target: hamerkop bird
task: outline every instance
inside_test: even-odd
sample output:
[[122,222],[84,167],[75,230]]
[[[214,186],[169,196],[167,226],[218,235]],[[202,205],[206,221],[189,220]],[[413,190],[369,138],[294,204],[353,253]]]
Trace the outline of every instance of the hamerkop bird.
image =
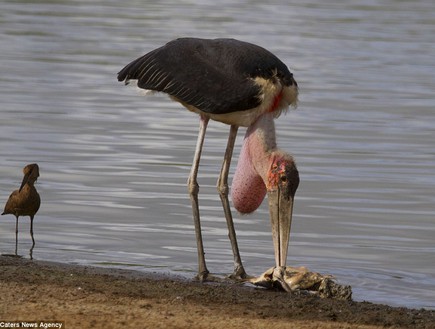
[[18,243],[18,220],[19,216],[30,216],[30,233],[32,240],[32,246],[30,250],[30,256],[32,259],[32,253],[35,243],[33,232],[33,220],[35,215],[39,209],[41,201],[40,202],[40,197],[34,185],[34,184],[39,176],[39,168],[37,164],[30,164],[25,166],[23,170],[24,176],[20,188],[12,192],[6,204],[2,215],[13,214],[16,218],[16,240],[15,255],[17,255]]
[[127,83],[131,80],[137,80],[137,86],[143,89],[167,93],[174,100],[179,102],[189,110],[198,114],[200,119],[199,133],[193,163],[188,181],[188,187],[191,198],[197,243],[198,259],[198,279],[205,280],[210,272],[206,267],[199,215],[197,174],[207,125],[210,119],[222,122],[231,126],[225,155],[217,186],[222,202],[228,226],[234,259],[234,270],[233,277],[246,277],[239,253],[228,197],[229,188],[227,183],[229,168],[238,127],[248,127],[234,178],[232,184],[232,200],[235,207],[240,213],[251,213],[259,207],[267,193],[268,196],[276,263],[277,267],[285,266],[291,225],[294,196],[299,184],[298,172],[292,156],[276,147],[274,119],[291,105],[295,106],[297,102],[298,89],[296,81],[286,65],[268,50],[253,44],[232,39],[214,39],[181,38],[170,42],[163,46],[148,53],[125,66],[118,74],[118,80]]

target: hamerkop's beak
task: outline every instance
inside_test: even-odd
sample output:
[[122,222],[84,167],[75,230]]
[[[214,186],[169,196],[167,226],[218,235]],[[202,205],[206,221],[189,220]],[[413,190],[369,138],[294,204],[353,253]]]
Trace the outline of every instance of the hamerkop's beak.
[[30,172],[26,174],[25,174],[22,181],[21,185],[19,189],[19,191],[20,193],[22,189],[28,181],[29,177],[31,173]]

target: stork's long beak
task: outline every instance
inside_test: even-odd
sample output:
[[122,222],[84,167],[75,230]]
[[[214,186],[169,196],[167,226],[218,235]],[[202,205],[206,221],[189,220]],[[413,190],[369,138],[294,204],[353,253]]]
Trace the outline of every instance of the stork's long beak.
[[295,164],[291,157],[287,157],[285,161],[277,161],[272,167],[270,171],[267,189],[269,203],[269,207],[275,256],[276,267],[281,267],[286,266],[286,263],[291,226],[295,193],[299,185],[299,174]]
[[279,187],[268,192],[269,207],[272,230],[276,266],[279,267],[286,266],[287,255],[288,249],[292,218],[294,195],[289,195],[283,191]]

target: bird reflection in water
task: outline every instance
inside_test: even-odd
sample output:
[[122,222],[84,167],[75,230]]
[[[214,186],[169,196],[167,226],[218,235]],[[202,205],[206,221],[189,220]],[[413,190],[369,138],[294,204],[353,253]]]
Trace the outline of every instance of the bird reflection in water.
[[34,184],[39,176],[39,166],[36,164],[30,164],[24,167],[23,171],[24,175],[20,188],[12,192],[6,204],[2,215],[13,214],[16,218],[16,228],[15,233],[16,233],[15,256],[19,257],[18,254],[18,220],[19,216],[30,216],[30,233],[32,241],[32,245],[30,249],[30,259],[33,259],[33,251],[35,243],[33,232],[33,220],[35,215],[39,209],[41,201],[40,202],[40,197],[34,185]]

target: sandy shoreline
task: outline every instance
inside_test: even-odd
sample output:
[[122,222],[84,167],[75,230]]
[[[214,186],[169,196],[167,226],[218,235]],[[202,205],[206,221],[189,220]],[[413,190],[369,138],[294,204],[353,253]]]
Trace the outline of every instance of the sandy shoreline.
[[257,328],[358,328],[434,328],[435,318],[435,311],[400,308],[363,302],[352,302],[323,299],[252,288],[232,283],[211,283],[203,284],[179,278],[131,271],[70,265],[0,256],[0,324],[24,321],[35,323],[40,327],[41,322],[47,324],[61,323],[63,328]]

